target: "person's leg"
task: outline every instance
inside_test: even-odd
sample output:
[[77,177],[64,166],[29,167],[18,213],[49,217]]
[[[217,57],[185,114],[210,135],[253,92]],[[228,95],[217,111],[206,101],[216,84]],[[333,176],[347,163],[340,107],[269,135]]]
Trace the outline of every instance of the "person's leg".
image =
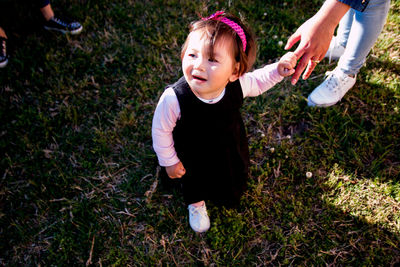
[[79,34],[82,30],[82,25],[78,22],[69,19],[56,17],[52,8],[49,0],[38,0],[38,5],[43,16],[45,20],[45,23],[44,28],[47,30],[57,31],[59,32],[73,34]]
[[351,75],[356,75],[364,63],[368,54],[375,43],[384,26],[390,5],[390,0],[371,0],[368,5],[365,11],[363,12],[354,11],[355,13],[350,33],[344,54],[339,58],[338,67],[345,73]]
[[183,193],[185,202],[188,206],[189,216],[189,223],[191,227],[194,231],[199,233],[207,231],[210,227],[210,221],[204,199],[201,195],[205,195],[206,185],[202,181],[197,175],[192,175],[190,170],[186,167],[187,172],[184,177],[181,178],[183,183]]
[[7,36],[4,30],[0,27],[0,68],[2,68],[6,66],[8,62],[8,58],[7,54],[6,45]]
[[356,76],[365,61],[368,54],[376,41],[384,26],[390,5],[390,0],[370,0],[369,4],[364,12],[354,11],[354,14],[351,29],[348,36],[346,47],[343,54],[340,58],[337,66],[334,71],[330,72],[325,81],[318,86],[308,97],[308,105],[313,106],[326,107],[336,104],[354,85],[356,81]]
[[50,1],[48,0],[36,0],[36,4],[38,8],[42,8],[50,4]]
[[344,15],[340,21],[339,26],[337,30],[337,34],[336,37],[338,44],[339,44],[344,47],[346,47],[349,36],[353,22],[353,19],[355,14],[354,9],[349,9],[349,11]]
[[2,37],[6,39],[7,39],[7,36],[5,32],[1,26],[0,28],[0,37]]
[[347,42],[349,36],[353,21],[354,14],[354,10],[350,9],[340,21],[339,26],[337,31],[337,35],[332,38],[329,48],[325,56],[327,58],[329,58],[329,63],[333,60],[338,60],[344,53]]
[[54,12],[50,4],[50,3],[40,8],[40,10],[45,20],[48,21],[54,17]]

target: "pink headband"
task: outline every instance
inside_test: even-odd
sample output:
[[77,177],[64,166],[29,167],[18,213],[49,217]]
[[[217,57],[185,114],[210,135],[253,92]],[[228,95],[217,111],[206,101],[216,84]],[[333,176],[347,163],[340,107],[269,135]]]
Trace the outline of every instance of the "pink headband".
[[217,12],[206,18],[202,18],[202,20],[206,21],[207,20],[217,20],[222,22],[228,25],[229,26],[237,33],[241,40],[242,41],[243,49],[244,53],[246,51],[246,47],[247,43],[245,34],[241,26],[238,25],[238,24],[231,20],[225,17],[221,17],[221,15],[225,12],[223,11],[217,11]]

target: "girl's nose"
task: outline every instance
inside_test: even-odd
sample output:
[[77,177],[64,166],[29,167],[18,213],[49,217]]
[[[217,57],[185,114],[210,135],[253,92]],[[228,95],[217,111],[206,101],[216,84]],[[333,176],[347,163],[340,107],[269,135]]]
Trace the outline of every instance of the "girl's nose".
[[198,57],[195,61],[194,63],[194,67],[195,69],[204,70],[204,63],[202,57]]

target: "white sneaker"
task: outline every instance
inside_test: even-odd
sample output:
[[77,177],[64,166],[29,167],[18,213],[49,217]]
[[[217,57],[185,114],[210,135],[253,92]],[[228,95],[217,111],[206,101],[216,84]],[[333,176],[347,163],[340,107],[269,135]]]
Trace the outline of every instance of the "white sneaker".
[[333,60],[338,60],[343,54],[345,50],[345,47],[339,44],[338,40],[336,36],[333,36],[332,41],[331,39],[330,45],[327,52],[325,56],[325,58],[329,58],[329,64],[333,58]]
[[356,75],[352,77],[346,74],[338,68],[336,68],[332,71],[326,73],[327,76],[324,82],[319,85],[308,97],[308,106],[312,106],[325,107],[331,106],[337,103],[354,85],[356,81]]
[[207,231],[210,227],[210,220],[208,215],[207,212],[205,202],[202,206],[196,207],[192,205],[192,204],[188,206],[189,214],[189,222],[192,229],[196,232],[201,233]]

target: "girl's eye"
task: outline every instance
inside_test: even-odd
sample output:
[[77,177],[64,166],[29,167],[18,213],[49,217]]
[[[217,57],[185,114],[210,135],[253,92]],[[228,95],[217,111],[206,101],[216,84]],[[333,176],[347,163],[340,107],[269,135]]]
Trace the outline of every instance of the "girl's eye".
[[189,57],[195,57],[195,55],[193,54],[188,54]]
[[219,61],[214,58],[210,58],[209,61],[215,63],[219,63],[217,62]]

